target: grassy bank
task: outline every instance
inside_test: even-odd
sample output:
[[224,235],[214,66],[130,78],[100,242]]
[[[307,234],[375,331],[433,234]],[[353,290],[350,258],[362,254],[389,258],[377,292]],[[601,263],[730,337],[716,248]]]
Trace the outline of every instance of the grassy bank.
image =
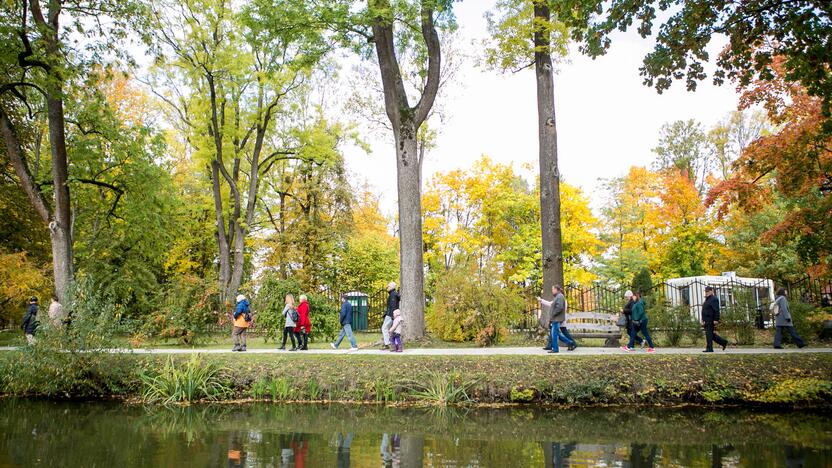
[[666,355],[574,356],[555,360],[549,356],[401,356],[394,359],[385,356],[351,355],[209,355],[197,357],[178,356],[118,355],[99,353],[54,353],[32,350],[0,354],[0,392],[7,394],[67,398],[119,397],[163,401],[210,399],[220,400],[329,401],[374,402],[391,404],[516,403],[571,405],[666,405],[695,404],[716,405],[809,406],[832,407],[832,354],[670,356]]

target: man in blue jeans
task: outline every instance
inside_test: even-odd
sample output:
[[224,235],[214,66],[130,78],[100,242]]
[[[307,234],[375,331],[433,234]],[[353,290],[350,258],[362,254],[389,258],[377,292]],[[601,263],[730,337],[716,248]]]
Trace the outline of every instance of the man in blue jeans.
[[566,304],[565,297],[563,293],[563,288],[559,286],[553,286],[552,290],[554,297],[552,301],[547,301],[541,298],[537,298],[543,306],[551,307],[550,337],[551,345],[551,349],[548,353],[559,353],[559,348],[558,341],[559,339],[568,345],[570,351],[576,348],[576,343],[562,332],[561,325],[566,320]]
[[352,331],[350,322],[352,313],[351,306],[345,294],[341,294],[340,298],[342,302],[340,313],[340,324],[342,325],[342,329],[336,342],[330,344],[333,349],[337,349],[346,334],[351,344],[351,350],[356,350],[358,349],[356,341]]

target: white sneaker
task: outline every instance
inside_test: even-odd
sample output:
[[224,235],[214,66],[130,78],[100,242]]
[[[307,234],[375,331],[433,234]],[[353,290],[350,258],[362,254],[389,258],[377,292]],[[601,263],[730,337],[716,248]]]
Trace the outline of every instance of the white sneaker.
[[356,351],[360,349],[357,347],[352,347],[351,346],[350,351]]
[[333,349],[337,349],[337,348],[334,343],[330,343],[331,348]]

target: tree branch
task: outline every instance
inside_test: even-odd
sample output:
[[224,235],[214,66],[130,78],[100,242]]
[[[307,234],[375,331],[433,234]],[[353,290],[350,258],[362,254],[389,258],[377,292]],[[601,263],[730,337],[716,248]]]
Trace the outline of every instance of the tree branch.
[[433,105],[439,89],[441,64],[441,54],[439,38],[435,28],[433,16],[433,9],[429,6],[427,1],[422,0],[421,22],[422,35],[427,46],[428,54],[428,67],[427,82],[420,99],[415,108],[414,123],[417,129],[428,115]]
[[35,183],[25,158],[25,154],[19,140],[13,124],[4,110],[0,107],[0,132],[5,142],[7,154],[21,183],[23,189],[33,206],[35,210],[46,224],[50,223],[52,215],[48,206],[45,198]]

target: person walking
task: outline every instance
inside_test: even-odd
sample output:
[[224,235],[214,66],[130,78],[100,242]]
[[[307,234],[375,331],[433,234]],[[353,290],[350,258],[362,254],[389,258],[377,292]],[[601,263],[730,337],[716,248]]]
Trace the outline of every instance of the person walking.
[[246,338],[247,332],[252,320],[250,309],[249,302],[244,295],[240,294],[236,297],[236,307],[233,316],[234,320],[233,325],[232,338],[234,345],[232,352],[244,352],[247,350],[246,345]]
[[[287,336],[291,341],[292,347],[289,351],[296,351],[297,347],[295,341],[296,336],[294,329],[299,318],[298,313],[295,307],[295,302],[292,294],[286,294],[285,299],[285,305],[282,314],[285,320],[282,338],[282,345],[277,349],[285,350],[287,340]],[[300,341],[298,336],[298,342]]]
[[701,315],[702,324],[704,328],[706,340],[706,349],[702,352],[713,352],[713,343],[714,341],[725,349],[728,343],[726,339],[716,334],[715,327],[718,323],[720,318],[720,306],[719,301],[712,286],[707,286],[704,291],[706,299],[702,306]]
[[331,349],[337,349],[345,336],[346,335],[350,342],[351,346],[351,350],[358,350],[357,344],[351,327],[352,307],[345,294],[340,294],[341,303],[340,318],[341,330],[337,339],[334,343],[330,343]]
[[390,282],[387,287],[388,293],[386,309],[381,330],[382,330],[383,345],[381,349],[390,349],[391,340],[390,337],[390,327],[392,326],[393,316],[393,311],[399,309],[400,305],[400,295],[396,288],[396,282]]
[[294,329],[298,340],[298,350],[308,350],[308,339],[311,332],[311,322],[309,317],[310,309],[307,296],[302,294],[299,298],[300,302],[297,309],[298,315],[298,320]]
[[566,304],[565,297],[563,293],[563,288],[559,286],[552,286],[552,292],[554,297],[552,301],[547,301],[538,297],[540,304],[551,309],[550,335],[550,342],[551,348],[548,353],[559,353],[558,339],[567,344],[569,351],[573,350],[577,347],[575,342],[561,332],[561,326],[566,318]]
[[784,331],[788,331],[794,342],[800,348],[807,346],[802,338],[796,333],[790,312],[788,301],[786,297],[786,290],[783,288],[779,288],[776,294],[777,297],[772,305],[772,310],[775,317],[775,325],[776,329],[773,346],[776,349],[782,349],[782,336]]
[[38,301],[37,297],[33,296],[30,299],[21,327],[24,333],[28,345],[32,346],[37,342],[34,336],[39,325],[37,320],[38,308]]
[[392,324],[390,328],[392,352],[402,352],[403,350],[402,338],[403,326],[403,322],[400,310],[396,309],[393,314],[394,318]]
[[[626,302],[624,307],[622,311],[626,319],[626,329],[629,337],[630,331],[632,328],[632,308],[635,302],[633,298],[633,291],[627,290],[624,295]],[[644,342],[644,340],[640,335],[636,334],[635,340],[635,344],[642,346]]]
[[630,339],[627,345],[623,346],[621,349],[625,351],[634,351],[635,336],[640,331],[649,345],[647,352],[650,353],[656,352],[647,326],[648,320],[640,292],[637,291],[632,294],[635,301],[632,308],[632,326],[630,330]]

